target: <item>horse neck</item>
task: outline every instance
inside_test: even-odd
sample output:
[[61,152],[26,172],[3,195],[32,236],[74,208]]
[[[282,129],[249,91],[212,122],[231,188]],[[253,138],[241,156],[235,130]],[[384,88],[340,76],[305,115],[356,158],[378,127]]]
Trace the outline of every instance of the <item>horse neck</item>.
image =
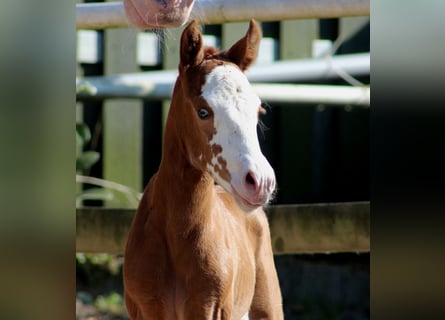
[[174,211],[180,210],[187,213],[186,217],[190,218],[200,215],[202,220],[202,215],[209,213],[213,205],[214,195],[214,180],[208,172],[199,170],[193,166],[188,159],[184,145],[184,136],[188,131],[181,131],[182,125],[186,120],[183,117],[182,111],[184,98],[178,81],[175,88],[167,120],[163,148],[163,154],[157,176],[157,189],[160,196],[167,202],[169,207]]

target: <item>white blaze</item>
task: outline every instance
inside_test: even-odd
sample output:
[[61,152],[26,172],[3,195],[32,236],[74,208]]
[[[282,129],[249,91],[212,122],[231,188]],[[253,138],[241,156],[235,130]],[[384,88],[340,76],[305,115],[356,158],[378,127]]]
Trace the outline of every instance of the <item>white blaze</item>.
[[[212,138],[209,145],[216,144],[222,146],[222,154],[218,155],[212,159],[212,164],[207,167],[213,175],[217,183],[231,193],[232,185],[243,184],[247,170],[274,172],[261,152],[257,135],[258,112],[261,102],[243,73],[237,68],[231,65],[222,65],[214,68],[206,77],[206,81],[202,88],[202,96],[213,110],[216,133]],[[227,168],[231,176],[231,181],[224,181],[215,171],[213,166],[217,161],[217,156],[222,156],[227,162]]]

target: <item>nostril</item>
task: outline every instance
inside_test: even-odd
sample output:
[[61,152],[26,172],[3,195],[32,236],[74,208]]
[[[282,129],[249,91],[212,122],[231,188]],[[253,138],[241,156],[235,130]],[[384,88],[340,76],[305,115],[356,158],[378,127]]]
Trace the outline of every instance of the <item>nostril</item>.
[[252,186],[255,187],[256,187],[256,181],[251,172],[250,172],[246,175],[246,179],[245,179],[247,184]]

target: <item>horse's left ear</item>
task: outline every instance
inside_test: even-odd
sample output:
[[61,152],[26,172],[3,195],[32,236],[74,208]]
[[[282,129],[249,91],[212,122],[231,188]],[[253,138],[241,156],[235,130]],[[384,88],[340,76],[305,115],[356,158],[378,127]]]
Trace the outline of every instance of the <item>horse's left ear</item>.
[[202,62],[204,58],[203,42],[200,28],[197,22],[194,19],[186,28],[183,32],[181,37],[180,58],[180,67],[194,66]]
[[262,35],[261,29],[257,22],[253,19],[250,20],[249,28],[245,36],[233,45],[228,51],[224,53],[224,56],[239,66],[242,71],[246,71],[255,60],[257,57],[261,39]]

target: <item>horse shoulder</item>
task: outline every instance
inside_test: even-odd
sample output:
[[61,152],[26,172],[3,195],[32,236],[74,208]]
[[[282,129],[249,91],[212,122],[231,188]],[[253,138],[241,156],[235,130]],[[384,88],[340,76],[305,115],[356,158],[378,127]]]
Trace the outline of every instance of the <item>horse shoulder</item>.
[[132,222],[129,232],[126,245],[126,252],[131,251],[134,246],[137,246],[137,243],[140,243],[140,237],[144,237],[144,227],[149,217],[151,212],[153,193],[154,184],[156,180],[156,174],[150,180],[146,187],[144,191],[138,207]]
[[270,241],[269,223],[266,214],[262,208],[258,208],[258,209],[251,213],[247,217],[247,226],[251,240],[255,243],[257,248],[262,243],[266,241]]
[[135,293],[140,296],[145,296],[138,291],[146,291],[146,289],[157,285],[161,278],[143,276],[153,272],[155,264],[157,268],[166,267],[165,259],[166,245],[163,236],[161,232],[162,228],[159,228],[159,219],[155,219],[155,210],[153,200],[153,196],[156,178],[156,174],[151,179],[145,190],[134,218],[128,236],[125,251],[124,280],[127,287],[127,293]]

